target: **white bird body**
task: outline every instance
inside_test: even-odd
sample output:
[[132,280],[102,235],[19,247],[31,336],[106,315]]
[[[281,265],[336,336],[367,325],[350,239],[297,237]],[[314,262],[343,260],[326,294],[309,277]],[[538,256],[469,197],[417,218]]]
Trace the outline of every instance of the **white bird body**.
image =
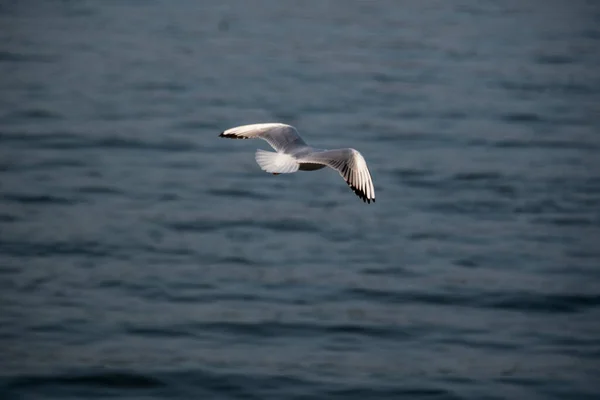
[[248,139],[259,138],[267,141],[277,152],[256,150],[256,160],[262,170],[276,175],[284,173],[293,173],[299,170],[304,171],[312,171],[330,167],[338,171],[353,191],[366,203],[375,202],[375,192],[370,173],[364,158],[356,149],[348,148],[329,150],[316,149],[306,144],[293,126],[280,123],[262,123],[235,127],[222,132],[219,136],[234,139]]

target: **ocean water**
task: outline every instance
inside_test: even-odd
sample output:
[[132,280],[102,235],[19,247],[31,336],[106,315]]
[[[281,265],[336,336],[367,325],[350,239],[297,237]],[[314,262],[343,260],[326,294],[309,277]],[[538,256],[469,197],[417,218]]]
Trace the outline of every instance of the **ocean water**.
[[[600,395],[600,4],[594,1],[259,1],[25,1],[2,1],[0,9],[0,395],[1,399],[599,399]],[[262,172],[254,161],[255,148],[269,149],[265,142],[223,140],[217,134],[232,126],[275,120],[295,125],[308,143],[321,148],[355,147],[365,156],[374,180],[377,203],[363,204],[333,169],[276,176]]]

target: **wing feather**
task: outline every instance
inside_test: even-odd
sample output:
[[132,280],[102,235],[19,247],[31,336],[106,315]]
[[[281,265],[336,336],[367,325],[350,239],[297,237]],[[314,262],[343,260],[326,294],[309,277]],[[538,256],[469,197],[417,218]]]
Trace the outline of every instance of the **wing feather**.
[[222,132],[219,136],[234,139],[251,139],[258,138],[266,141],[278,152],[286,152],[296,147],[306,145],[304,141],[293,126],[280,123],[263,123],[259,124],[244,125],[228,129]]
[[371,176],[366,162],[362,155],[355,149],[344,149],[321,151],[308,154],[297,158],[299,163],[309,163],[325,165],[337,170],[357,196],[367,203],[375,202],[375,192]]

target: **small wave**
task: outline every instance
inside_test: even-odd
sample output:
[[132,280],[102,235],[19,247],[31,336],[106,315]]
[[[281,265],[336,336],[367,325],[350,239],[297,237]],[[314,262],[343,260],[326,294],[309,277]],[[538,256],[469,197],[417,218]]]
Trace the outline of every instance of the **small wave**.
[[240,221],[232,221],[224,222],[226,221],[203,220],[196,220],[192,221],[175,222],[166,224],[169,228],[176,231],[187,232],[210,232],[217,231],[222,229],[247,226],[251,226],[254,224],[252,222]]
[[581,37],[584,38],[589,39],[593,39],[597,40],[600,39],[600,30],[596,29],[584,29],[581,33]]
[[129,149],[152,150],[180,152],[191,151],[196,147],[191,142],[176,140],[165,140],[157,142],[142,141],[137,139],[113,137],[98,139],[89,143],[91,147],[97,147],[117,149]]
[[34,164],[29,167],[31,169],[37,169],[41,170],[59,168],[74,168],[83,167],[87,164],[82,160],[77,160],[65,158],[61,158],[59,159],[53,159],[41,161]]
[[459,345],[464,346],[470,348],[493,349],[504,350],[518,350],[520,347],[520,345],[513,343],[494,340],[487,340],[475,339],[467,335],[465,336],[457,336],[459,335],[445,338],[438,339],[440,343]]
[[423,170],[415,169],[397,169],[392,171],[392,173],[398,180],[402,184],[415,188],[430,189],[439,187],[440,182],[434,175],[432,171]]
[[14,121],[17,120],[29,120],[33,119],[54,120],[62,119],[65,117],[63,115],[46,109],[28,109],[24,110],[20,110],[15,112],[10,113],[3,118]]
[[459,397],[454,395],[450,392],[442,389],[438,389],[429,387],[417,388],[389,387],[354,387],[354,388],[331,390],[327,392],[326,398],[331,399],[347,399],[351,398],[364,399],[384,398],[393,399],[399,398],[420,399],[458,399]]
[[407,338],[413,335],[396,326],[391,325],[371,326],[363,324],[358,325],[348,324],[342,324],[340,325],[327,326],[321,329],[329,333],[330,333],[365,336],[372,338],[376,337],[381,338],[392,338],[394,339]]
[[2,195],[2,199],[7,202],[26,204],[46,204],[69,205],[73,204],[78,202],[74,199],[67,198],[51,195],[21,194],[10,193]]
[[196,132],[204,130],[209,131],[214,131],[216,132],[223,127],[221,127],[215,122],[198,121],[192,120],[181,122],[176,123],[173,127],[176,130],[187,130]]
[[364,268],[361,272],[368,275],[381,276],[387,276],[408,277],[414,277],[415,275],[414,273],[408,270],[401,267],[391,267],[387,268]]
[[[382,398],[421,398],[458,399],[452,392],[437,387],[433,384],[418,386],[408,384],[376,384],[369,382],[357,382],[350,380],[338,381],[316,374],[288,374],[283,371],[274,371],[270,373],[232,373],[216,369],[211,371],[200,370],[171,372],[161,374],[160,378],[155,375],[127,372],[108,372],[66,375],[32,376],[19,377],[8,380],[6,388],[17,393],[39,392],[53,390],[55,395],[63,393],[63,397],[73,398],[73,391],[78,390],[78,398],[117,395],[117,393],[106,393],[107,390],[137,390],[142,391],[157,390],[160,398],[171,397],[164,394],[170,393],[178,397],[194,399],[199,398],[290,398],[290,394],[295,398],[359,399]],[[61,391],[72,389],[68,392]]]
[[182,92],[186,90],[186,86],[179,84],[175,82],[163,82],[150,81],[136,84],[133,88],[136,90],[144,92],[156,92],[160,91],[177,93]]
[[527,149],[531,148],[548,149],[560,149],[562,150],[566,149],[583,150],[597,150],[598,146],[592,143],[588,143],[580,141],[550,140],[502,140],[494,143],[493,146],[500,148],[523,148]]
[[423,176],[410,177],[401,179],[403,183],[411,187],[431,189],[435,190],[456,192],[462,190],[483,190],[492,192],[495,195],[511,198],[515,196],[516,190],[513,185],[514,179],[510,179],[499,173],[493,171],[475,172],[460,172],[448,177],[442,177],[434,178]]
[[280,338],[285,336],[292,337],[322,336],[326,334],[342,334],[372,337],[376,337],[399,338],[412,336],[412,334],[399,327],[391,325],[355,324],[333,324],[299,323],[269,322],[262,321],[254,323],[228,322],[212,322],[195,324],[196,328],[205,332],[209,330],[221,333],[230,333],[233,335],[242,335],[258,337],[276,337]]
[[480,263],[476,258],[471,257],[467,257],[465,258],[461,258],[453,261],[453,264],[458,266],[470,268],[477,267],[481,264]]
[[209,191],[210,194],[219,197],[242,198],[252,199],[259,200],[266,200],[270,197],[259,194],[254,191],[245,190],[241,189],[214,189]]
[[246,265],[250,266],[258,264],[256,262],[250,259],[244,257],[236,256],[227,256],[229,257],[224,257],[219,259],[218,262],[220,264],[229,264]]
[[573,82],[572,80],[567,79],[562,81],[545,82],[517,81],[502,81],[498,83],[499,87],[511,92],[531,94],[550,93],[556,93],[580,95],[591,95],[597,92],[594,85]]
[[485,302],[488,307],[512,310],[532,311],[552,313],[572,313],[600,305],[600,295],[596,294],[550,294],[546,295],[538,294],[515,294],[511,295],[507,295],[485,296],[490,298]]
[[511,293],[482,292],[474,293],[437,293],[415,292],[394,292],[390,291],[360,288],[348,289],[350,295],[367,300],[388,303],[417,303],[471,307],[478,308],[478,307],[511,310],[517,310],[529,312],[564,313],[578,312],[584,309],[600,305],[600,295],[592,294],[588,295],[570,294]]
[[416,232],[409,235],[407,239],[415,241],[439,240],[442,241],[450,240],[453,236],[448,233],[443,232],[425,231]]
[[381,133],[374,137],[374,140],[378,142],[399,142],[422,143],[428,143],[449,144],[455,141],[454,139],[435,133],[424,132],[410,133],[404,133],[390,132],[388,133]]
[[535,219],[534,222],[543,224],[547,224],[554,225],[562,227],[574,226],[575,227],[596,226],[600,226],[600,221],[598,217],[594,216],[557,216],[552,218],[544,217]]
[[8,214],[0,214],[0,222],[8,223],[18,221],[18,217]]
[[69,385],[124,389],[141,389],[162,387],[166,385],[164,382],[152,376],[125,372],[106,372],[102,373],[93,373],[78,375],[34,376],[14,378],[8,385],[9,387],[16,388],[37,387],[55,385]]
[[90,138],[90,137],[69,132],[32,133],[16,132],[0,132],[0,141],[26,145],[27,147],[62,150],[81,149],[95,148],[110,149],[145,150],[180,152],[194,151],[197,147],[192,143],[185,140],[179,140],[171,139],[155,141],[147,141],[133,138],[119,137],[114,136]]
[[346,290],[351,297],[372,301],[397,304],[414,302],[417,303],[434,304],[457,305],[468,305],[474,300],[470,297],[465,295],[438,293],[414,292],[397,292],[364,288],[354,288]]
[[501,116],[500,119],[509,122],[513,123],[534,122],[540,122],[541,118],[539,115],[530,113],[509,113]]
[[201,220],[178,222],[167,224],[171,229],[179,231],[209,232],[241,227],[270,230],[276,232],[318,232],[320,228],[315,224],[302,220],[283,219],[276,221],[265,221],[243,220],[233,221],[211,220]]
[[122,190],[116,188],[104,186],[82,186],[77,188],[77,192],[88,194],[95,194],[116,195],[120,195],[124,193]]
[[273,231],[278,232],[302,232],[311,233],[318,232],[321,230],[317,224],[310,223],[304,220],[283,219],[278,221],[271,221],[260,223],[259,222],[258,226],[264,229]]
[[158,337],[166,339],[176,338],[183,337],[195,337],[196,333],[191,330],[187,331],[184,329],[179,329],[176,327],[139,327],[133,326],[127,327],[127,326],[123,328],[128,334],[144,336],[149,337]]
[[68,242],[55,242],[51,241],[39,242],[11,241],[4,240],[0,242],[0,245],[4,254],[14,256],[45,256],[68,255],[83,255],[93,257],[100,257],[113,254],[114,250],[106,247],[94,242],[78,241],[73,240]]
[[469,116],[467,113],[459,111],[447,111],[445,112],[441,112],[438,116],[438,118],[442,119],[451,120],[463,120],[468,118]]
[[463,200],[461,201],[443,201],[433,202],[428,205],[427,209],[436,212],[446,214],[471,215],[478,215],[485,214],[490,217],[495,216],[491,213],[510,213],[512,210],[510,202],[497,200],[473,200],[469,201]]
[[546,65],[558,65],[571,64],[575,62],[574,58],[566,55],[554,54],[540,54],[535,57],[535,61],[539,64]]
[[[503,175],[495,171],[473,172],[460,172],[450,176],[444,177],[441,176],[435,177],[432,172],[415,170],[398,170],[393,172],[398,178],[401,183],[413,188],[424,189],[429,189],[437,191],[451,191],[454,193],[461,190],[482,190],[489,191],[496,195],[511,198],[516,194],[516,190],[512,184],[513,180],[509,179]],[[474,204],[479,209],[480,204]]]
[[501,180],[505,178],[501,174],[496,172],[491,171],[489,172],[466,172],[458,173],[452,176],[452,179],[459,181],[482,181]]
[[393,83],[398,81],[399,79],[398,75],[390,71],[390,73],[380,72],[376,72],[371,74],[371,77],[374,81],[384,83]]
[[57,58],[49,55],[37,54],[29,54],[16,52],[6,51],[0,51],[0,62],[52,62]]
[[406,169],[396,169],[390,172],[400,178],[404,179],[419,178],[433,175],[432,171],[419,169],[410,168]]
[[515,207],[514,211],[517,213],[526,214],[537,214],[552,213],[569,212],[566,208],[555,200],[553,199],[544,199],[540,200],[532,201],[527,201],[522,205]]
[[11,132],[0,132],[0,141],[12,143],[25,142],[37,143],[49,140],[73,140],[78,138],[78,136],[72,133],[66,132],[32,133],[15,131]]

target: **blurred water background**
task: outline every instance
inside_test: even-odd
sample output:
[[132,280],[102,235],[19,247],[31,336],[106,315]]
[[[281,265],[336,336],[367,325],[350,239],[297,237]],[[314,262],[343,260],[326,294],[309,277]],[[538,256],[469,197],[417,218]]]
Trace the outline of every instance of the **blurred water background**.
[[[179,399],[596,399],[600,397],[600,3],[593,1],[439,1],[166,1],[25,1],[0,2],[0,395],[4,399],[65,399],[70,398]],[[363,204],[333,170],[275,176],[261,172],[254,160],[255,148],[269,149],[264,141],[225,141],[217,135],[231,126],[275,120],[295,125],[308,143],[322,148],[353,147],[363,152],[376,184],[377,204]]]

